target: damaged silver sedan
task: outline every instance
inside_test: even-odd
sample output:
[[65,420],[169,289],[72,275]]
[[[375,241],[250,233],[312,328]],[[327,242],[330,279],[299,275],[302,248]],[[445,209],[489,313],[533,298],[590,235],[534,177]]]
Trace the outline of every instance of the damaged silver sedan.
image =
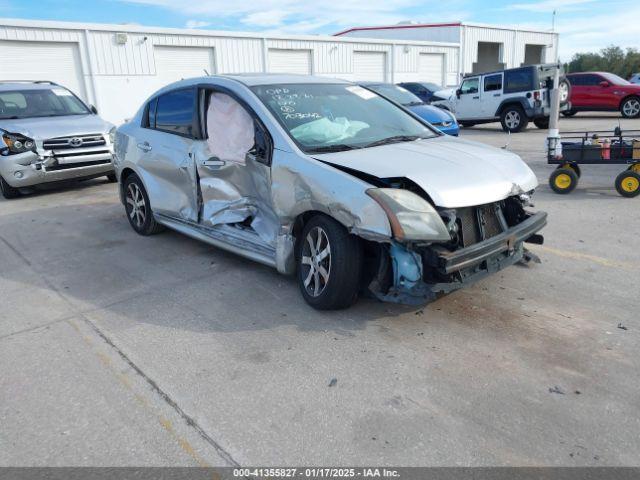
[[538,182],[529,167],[514,153],[443,135],[416,116],[372,92],[350,83],[318,77],[283,75],[229,75],[179,81],[157,92],[142,106],[134,118],[115,132],[115,160],[122,201],[132,228],[141,235],[151,235],[166,227],[296,276],[304,299],[316,309],[348,308],[361,293],[397,303],[422,304],[527,258],[524,242],[543,242],[538,232],[546,223],[546,213],[527,211],[529,198]]

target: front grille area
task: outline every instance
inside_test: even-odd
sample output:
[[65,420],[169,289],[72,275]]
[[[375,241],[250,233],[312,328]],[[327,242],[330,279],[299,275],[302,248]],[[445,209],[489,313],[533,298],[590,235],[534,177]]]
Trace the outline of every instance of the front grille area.
[[112,162],[112,154],[104,136],[101,134],[85,134],[83,135],[60,137],[44,140],[43,145],[44,149],[48,151],[49,158],[44,163],[44,167],[46,171],[56,171],[69,169],[87,167]]
[[459,235],[459,241],[458,243],[460,247],[467,247],[500,234],[507,228],[500,203],[494,203],[492,204],[462,208],[456,210]]
[[46,150],[63,150],[81,148],[85,148],[98,147],[106,145],[105,138],[100,134],[85,134],[83,135],[71,136],[48,139],[43,142],[43,148]]

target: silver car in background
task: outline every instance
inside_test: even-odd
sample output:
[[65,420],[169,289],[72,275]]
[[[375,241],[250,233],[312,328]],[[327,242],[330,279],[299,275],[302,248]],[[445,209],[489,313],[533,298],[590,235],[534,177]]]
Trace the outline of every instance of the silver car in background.
[[107,176],[112,181],[116,180],[112,159],[112,146],[109,133],[115,127],[99,117],[94,107],[88,106],[69,90],[52,82],[6,81],[0,83],[0,190],[5,198],[14,198],[36,186],[63,181]]
[[184,80],[165,87],[145,102],[132,120],[118,128],[115,137],[115,159],[122,201],[132,228],[141,235],[153,234],[166,227],[273,267],[283,274],[296,274],[303,297],[312,306],[323,310],[350,306],[361,292],[382,300],[410,304],[425,303],[528,257],[523,242],[542,242],[538,232],[546,223],[546,214],[525,209],[538,180],[528,166],[514,153],[443,135],[421,119],[371,91],[348,82],[318,77],[287,75],[229,75]]

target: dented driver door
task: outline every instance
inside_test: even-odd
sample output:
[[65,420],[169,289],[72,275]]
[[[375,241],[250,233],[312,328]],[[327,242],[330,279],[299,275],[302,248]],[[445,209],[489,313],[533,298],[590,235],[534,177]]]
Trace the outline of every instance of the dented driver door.
[[198,176],[199,222],[204,227],[215,227],[221,225],[232,225],[250,235],[254,232],[256,240],[274,247],[279,226],[271,204],[271,178],[270,174],[271,146],[269,137],[252,112],[229,94],[208,90],[201,90],[200,97],[202,129],[204,140],[194,143],[193,156]]

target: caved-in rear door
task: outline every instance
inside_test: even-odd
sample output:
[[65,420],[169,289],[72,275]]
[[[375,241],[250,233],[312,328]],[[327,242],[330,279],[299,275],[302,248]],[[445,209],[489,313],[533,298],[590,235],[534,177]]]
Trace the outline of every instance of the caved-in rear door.
[[203,90],[201,94],[202,117],[204,126],[205,140],[195,144],[193,154],[199,178],[200,212],[200,224],[208,227],[224,224],[231,224],[246,230],[254,230],[266,244],[274,245],[279,226],[271,205],[269,159],[264,145],[265,135],[252,113],[242,104],[229,94],[215,91]]

